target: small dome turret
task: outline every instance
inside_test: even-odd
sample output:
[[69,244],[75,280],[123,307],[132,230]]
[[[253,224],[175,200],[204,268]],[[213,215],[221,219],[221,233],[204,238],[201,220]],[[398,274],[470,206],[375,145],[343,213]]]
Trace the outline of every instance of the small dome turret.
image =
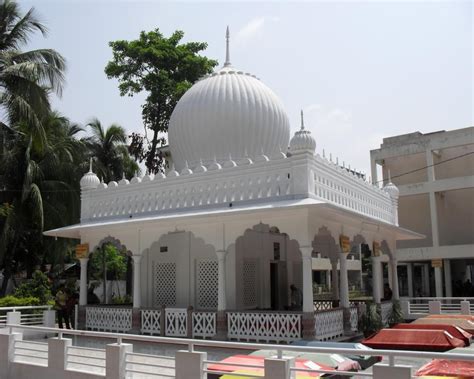
[[130,183],[128,179],[126,179],[125,174],[126,173],[123,173],[123,177],[122,178],[119,182],[118,184],[121,185],[128,185]]
[[84,191],[88,190],[95,189],[99,186],[100,182],[99,178],[97,176],[92,170],[92,157],[90,160],[90,167],[88,172],[81,178],[80,183],[81,190]]
[[399,197],[400,192],[397,186],[392,183],[391,178],[390,172],[389,170],[388,177],[388,182],[383,188],[383,190],[389,194],[392,199],[398,199]]
[[301,126],[300,130],[296,132],[292,139],[290,141],[290,146],[289,153],[294,154],[301,153],[306,151],[314,154],[316,147],[316,141],[312,136],[310,131],[305,129],[304,124],[303,112],[301,109]]

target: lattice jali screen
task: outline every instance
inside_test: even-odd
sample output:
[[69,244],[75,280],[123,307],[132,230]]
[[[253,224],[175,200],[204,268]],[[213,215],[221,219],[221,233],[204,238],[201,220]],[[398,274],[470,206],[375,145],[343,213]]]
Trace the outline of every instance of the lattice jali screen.
[[213,309],[217,308],[218,290],[218,261],[199,261],[197,267],[197,298],[198,302],[197,306],[201,309]]
[[172,306],[176,306],[176,263],[154,263],[154,305],[158,307],[162,305]]
[[257,262],[248,260],[243,262],[243,276],[242,280],[243,288],[243,303],[244,307],[249,308],[257,306]]

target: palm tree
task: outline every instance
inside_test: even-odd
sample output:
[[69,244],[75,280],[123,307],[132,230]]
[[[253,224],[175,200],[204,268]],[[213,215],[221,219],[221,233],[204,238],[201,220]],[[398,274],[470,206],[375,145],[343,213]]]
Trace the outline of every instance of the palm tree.
[[[30,129],[28,123],[21,123],[14,127],[14,133],[9,134],[6,139],[4,154],[0,160],[0,176],[3,186],[0,196],[0,204],[3,204],[3,211],[0,215],[0,263],[4,270],[4,280],[0,295],[4,294],[8,280],[12,273],[20,269],[26,269],[28,273],[32,273],[35,266],[44,262],[45,254],[44,242],[42,234],[44,228],[53,228],[78,221],[79,217],[80,192],[78,184],[82,171],[79,163],[85,160],[84,144],[75,136],[82,129],[57,113],[53,113],[41,120],[45,132],[46,144],[38,144],[35,140],[41,138]],[[50,255],[58,254],[53,245],[48,251]]]
[[6,119],[0,121],[11,126],[20,121],[28,121],[30,127],[34,129],[41,137],[40,141],[44,142],[45,136],[40,120],[46,116],[50,109],[48,96],[51,91],[60,96],[64,80],[65,59],[53,49],[40,49],[28,51],[20,51],[22,45],[26,44],[33,33],[40,32],[45,36],[47,32],[46,27],[38,19],[33,8],[22,16],[18,3],[10,0],[0,0],[0,109],[6,115]]
[[93,118],[87,125],[91,128],[92,135],[85,140],[88,147],[91,153],[96,159],[96,168],[98,176],[106,182],[113,180],[118,180],[123,175],[130,177],[139,172],[138,164],[130,157],[126,144],[127,138],[124,128],[114,123],[105,129],[97,118]]

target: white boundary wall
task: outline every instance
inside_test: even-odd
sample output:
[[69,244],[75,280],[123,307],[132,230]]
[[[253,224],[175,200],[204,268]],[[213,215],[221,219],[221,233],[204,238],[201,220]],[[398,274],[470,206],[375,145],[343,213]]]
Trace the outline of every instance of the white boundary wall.
[[[207,365],[217,362],[207,359],[207,353],[198,350],[203,348],[242,349],[269,349],[278,351],[276,357],[264,359],[264,366],[259,366],[264,372],[264,378],[279,379],[290,379],[297,370],[294,365],[294,360],[282,357],[282,350],[332,353],[358,355],[361,351],[356,349],[322,348],[299,346],[286,346],[276,345],[178,339],[133,335],[126,335],[128,341],[148,342],[183,345],[183,349],[176,352],[175,357],[162,357],[155,355],[133,353],[133,344],[121,343],[125,336],[120,334],[76,331],[67,332],[71,335],[79,335],[89,337],[114,339],[118,342],[106,345],[106,349],[91,349],[72,347],[72,340],[62,336],[63,330],[59,329],[22,326],[8,324],[9,333],[0,335],[0,378],[24,379],[28,378],[43,379],[75,378],[94,379],[98,378],[121,379],[138,375],[142,377],[154,373],[162,377],[169,377],[181,379],[202,379],[207,377]],[[402,358],[462,360],[474,362],[474,356],[466,354],[436,353],[380,350],[365,350],[364,355],[380,355],[388,358],[388,364],[378,364],[374,366],[373,373],[362,373],[358,375],[383,379],[411,379],[412,367],[397,364],[397,359]],[[21,343],[27,344],[32,342],[22,340],[22,333],[10,332],[11,329],[40,331],[46,333],[57,333],[58,337],[48,339],[47,344],[36,342],[28,349]],[[71,368],[72,356],[79,357],[77,353],[71,354],[71,349],[91,350],[95,355],[82,360],[84,368]],[[337,371],[339,375],[353,376],[354,372]],[[308,368],[303,371],[324,372]],[[37,362],[33,363],[34,358]]]

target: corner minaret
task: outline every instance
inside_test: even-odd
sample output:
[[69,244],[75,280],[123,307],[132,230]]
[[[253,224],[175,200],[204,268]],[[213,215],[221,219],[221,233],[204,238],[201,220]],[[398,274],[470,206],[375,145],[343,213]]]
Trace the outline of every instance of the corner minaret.
[[93,161],[91,156],[90,161],[89,171],[81,178],[80,183],[81,191],[85,191],[93,189],[95,189],[99,186],[100,182],[100,181],[96,174],[93,172],[92,167]]

